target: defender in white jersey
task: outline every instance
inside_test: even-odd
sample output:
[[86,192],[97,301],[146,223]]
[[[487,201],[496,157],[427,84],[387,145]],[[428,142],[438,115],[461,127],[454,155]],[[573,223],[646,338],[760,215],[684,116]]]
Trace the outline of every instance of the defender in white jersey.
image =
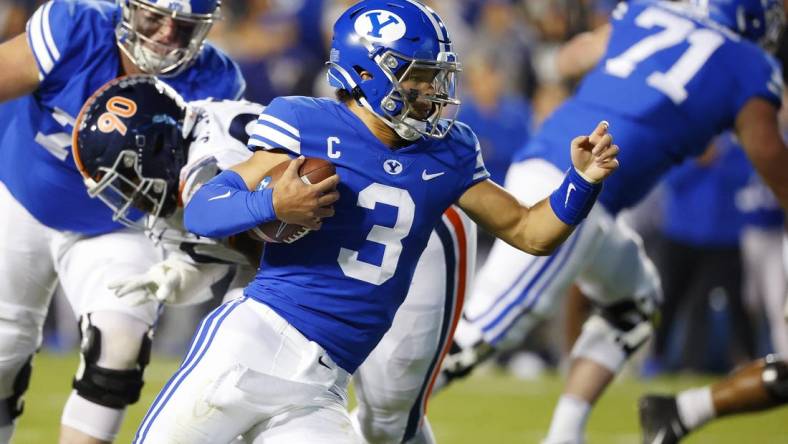
[[8,442],[22,408],[22,397],[28,384],[33,356],[41,342],[43,325],[54,288],[59,283],[81,323],[83,364],[78,370],[61,419],[61,437],[65,442],[92,443],[113,441],[128,405],[138,401],[158,307],[150,303],[131,308],[116,299],[106,285],[112,280],[140,273],[161,259],[162,251],[147,241],[142,233],[129,230],[115,220],[107,207],[88,196],[70,148],[72,128],[85,100],[100,86],[119,75],[144,72],[166,76],[164,81],[189,100],[211,97],[236,99],[245,88],[238,67],[223,53],[203,40],[219,13],[217,0],[123,0],[115,2],[87,0],[59,0],[46,2],[30,17],[26,32],[0,45],[0,154],[0,313],[0,402],[0,443]]

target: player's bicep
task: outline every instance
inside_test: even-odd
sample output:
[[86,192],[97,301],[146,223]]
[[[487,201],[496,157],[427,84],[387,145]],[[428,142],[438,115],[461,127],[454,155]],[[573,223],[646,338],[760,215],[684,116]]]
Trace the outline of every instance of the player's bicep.
[[277,150],[271,151],[257,151],[247,160],[230,168],[241,176],[249,189],[252,190],[258,185],[263,178],[266,172],[270,171],[274,167],[282,162],[290,160],[290,155],[284,152]]
[[35,58],[28,42],[27,34],[23,33],[8,41],[0,44],[0,66],[4,67],[0,71],[0,102],[8,100],[33,92],[39,85],[39,74]]
[[782,138],[777,121],[777,109],[773,104],[762,98],[751,98],[742,108],[737,116],[735,125],[738,138],[753,165],[778,198],[784,209],[788,209],[788,150]]

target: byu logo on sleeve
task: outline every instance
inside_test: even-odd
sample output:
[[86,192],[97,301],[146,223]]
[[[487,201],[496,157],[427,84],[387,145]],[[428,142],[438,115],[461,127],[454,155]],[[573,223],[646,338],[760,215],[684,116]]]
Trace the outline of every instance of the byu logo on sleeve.
[[373,42],[392,42],[398,40],[404,36],[406,31],[406,26],[404,20],[397,15],[389,11],[383,10],[373,10],[362,15],[355,21],[354,26],[355,32],[360,35]]

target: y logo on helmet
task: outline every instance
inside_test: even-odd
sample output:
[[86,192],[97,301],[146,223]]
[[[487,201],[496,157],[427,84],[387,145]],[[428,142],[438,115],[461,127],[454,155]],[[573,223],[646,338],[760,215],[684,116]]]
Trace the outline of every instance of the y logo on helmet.
[[354,24],[355,33],[373,42],[392,42],[398,40],[404,36],[406,31],[406,26],[404,20],[396,14],[386,10],[374,10],[365,13],[357,18]]
[[156,5],[179,13],[191,13],[191,5],[189,0],[158,0],[152,2]]

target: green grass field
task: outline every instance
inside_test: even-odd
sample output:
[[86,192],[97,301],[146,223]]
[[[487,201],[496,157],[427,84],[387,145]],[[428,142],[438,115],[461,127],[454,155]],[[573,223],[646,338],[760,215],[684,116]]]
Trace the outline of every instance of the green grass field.
[[[455,385],[431,401],[430,418],[438,439],[442,444],[515,443],[538,443],[548,426],[552,407],[560,391],[560,379],[555,376],[546,377],[535,382],[524,382],[507,377],[486,374],[476,377]],[[78,362],[75,354],[66,356],[43,353],[36,357],[33,377],[27,397],[27,405],[16,434],[15,444],[57,443],[57,432],[61,409],[70,390],[70,381]],[[622,444],[639,442],[635,403],[637,398],[646,391],[672,391],[710,381],[709,379],[682,377],[645,382],[626,379],[619,380],[603,398],[590,419],[588,444]],[[724,420],[708,426],[686,441],[687,443],[738,444],[748,443],[769,444],[788,444],[788,409],[784,408],[765,414],[752,415]],[[177,360],[155,357],[147,372],[147,382],[141,402],[131,408],[117,443],[129,443],[137,426],[152,399],[178,365]]]

